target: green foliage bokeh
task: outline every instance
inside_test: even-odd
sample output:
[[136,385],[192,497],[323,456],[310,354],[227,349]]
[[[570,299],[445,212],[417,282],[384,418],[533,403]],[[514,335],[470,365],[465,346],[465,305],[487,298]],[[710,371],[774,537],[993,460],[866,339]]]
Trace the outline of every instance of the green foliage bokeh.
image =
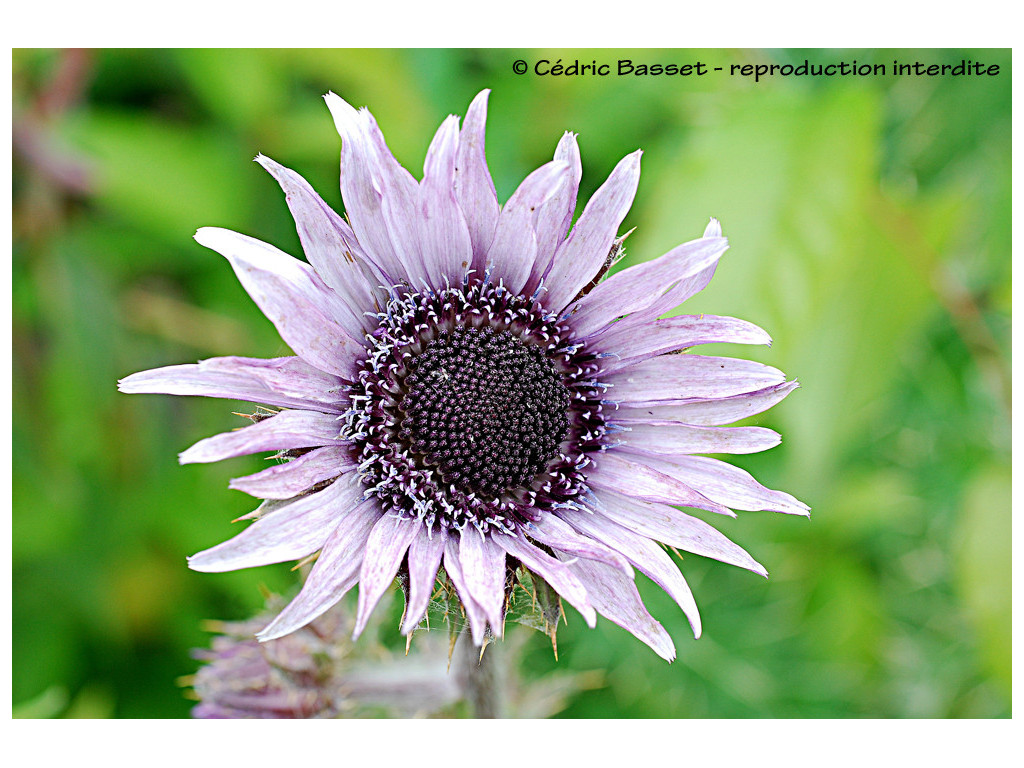
[[[296,581],[287,566],[218,575],[191,573],[183,558],[233,534],[230,520],[252,509],[251,498],[226,489],[227,479],[256,470],[260,457],[179,468],[175,455],[196,440],[239,425],[232,402],[118,394],[114,382],[132,371],[226,354],[270,357],[288,350],[245,294],[224,260],[189,239],[204,224],[236,229],[302,255],[278,186],[251,159],[259,151],[303,174],[339,211],[337,135],[320,96],[329,89],[373,110],[396,156],[418,176],[432,131],[450,111],[461,115],[475,93],[489,86],[488,160],[502,201],[528,172],[548,159],[564,129],[580,134],[584,202],[621,157],[642,146],[644,167],[637,200],[622,229],[634,228],[624,265],[648,259],[700,234],[710,214],[719,218],[732,244],[713,281],[684,311],[734,315],[758,323],[774,336],[771,349],[715,348],[775,365],[803,384],[785,403],[751,421],[783,432],[782,447],[734,460],[770,487],[787,490],[812,506],[811,520],[755,512],[713,522],[768,567],[770,580],[692,555],[681,563],[703,613],[705,636],[695,642],[677,605],[639,576],[648,607],[675,638],[680,656],[670,667],[621,629],[603,620],[590,632],[573,612],[559,636],[559,662],[538,632],[521,661],[526,678],[555,670],[604,670],[604,686],[575,696],[565,717],[1003,717],[1010,712],[1010,55],[1008,51],[544,51],[422,50],[18,50],[14,51],[13,442],[13,704],[22,716],[181,717],[191,706],[174,681],[196,669],[189,650],[207,644],[202,618],[246,619],[263,605],[258,584],[286,593]],[[542,58],[730,63],[857,60],[861,62],[982,60],[1002,66],[999,77],[712,78],[544,77],[512,74],[512,61]]]

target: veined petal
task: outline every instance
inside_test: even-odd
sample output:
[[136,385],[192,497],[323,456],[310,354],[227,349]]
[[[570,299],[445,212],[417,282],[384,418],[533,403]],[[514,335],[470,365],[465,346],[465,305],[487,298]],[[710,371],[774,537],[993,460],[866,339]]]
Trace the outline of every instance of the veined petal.
[[[675,283],[661,294],[657,292],[652,296],[652,300],[641,309],[637,309],[614,324],[615,331],[624,333],[637,332],[652,321],[673,310],[688,299],[703,290],[710,282],[717,268],[718,259],[698,273],[680,279],[674,277]],[[722,237],[722,229],[717,219],[712,218],[704,231],[703,239],[717,240]]]
[[674,455],[678,454],[715,453],[749,454],[773,448],[781,442],[781,436],[772,430],[759,427],[698,427],[671,421],[658,421],[652,422],[616,420],[616,424],[628,428],[618,436],[626,451],[632,454]]
[[646,406],[621,405],[614,414],[626,420],[654,420],[675,421],[698,426],[717,426],[732,423],[764,411],[778,403],[799,386],[795,380],[752,392],[723,398],[684,400],[669,404]]
[[553,311],[560,313],[595,276],[604,264],[621,223],[632,204],[639,181],[641,151],[638,150],[622,159],[587,204],[567,240],[557,252],[545,281],[547,292],[542,302]]
[[443,527],[431,533],[426,527],[422,527],[413,539],[408,551],[409,588],[402,633],[407,635],[416,628],[426,613],[436,580],[439,566],[449,534]]
[[200,441],[179,455],[179,462],[183,464],[212,462],[263,451],[276,451],[332,445],[342,445],[346,442],[339,436],[338,416],[317,412],[294,410],[286,410],[249,426],[227,433],[220,434]]
[[638,535],[619,525],[598,512],[589,513],[576,510],[564,509],[559,511],[560,516],[579,530],[600,540],[624,554],[636,567],[659,585],[680,605],[690,624],[696,639],[701,636],[701,623],[699,613],[691,591],[679,569],[659,546],[648,538]]
[[747,569],[766,577],[768,572],[742,548],[734,543],[716,529],[705,522],[668,505],[643,502],[615,492],[603,491],[598,494],[602,514],[624,527],[638,534],[677,548]]
[[647,466],[646,461],[639,463],[645,457],[634,457],[607,452],[597,460],[597,468],[588,477],[589,484],[598,490],[608,490],[648,501],[676,504],[698,508],[733,517],[734,513],[726,507],[715,502],[671,476]]
[[283,339],[300,357],[321,370],[352,380],[357,376],[359,358],[365,357],[365,348],[337,322],[347,311],[337,297],[316,274],[312,267],[289,256],[270,245],[232,231],[213,227],[204,227],[197,231],[195,238],[199,243],[220,253],[229,260],[243,286],[266,316],[275,326]]
[[190,557],[187,562],[191,569],[204,572],[222,572],[300,559],[320,549],[334,528],[362,500],[362,485],[343,479],[316,493],[298,497],[290,503],[277,506],[231,539]]
[[449,536],[446,541],[443,560],[445,571],[449,578],[454,584],[468,619],[472,638],[475,645],[481,646],[485,636],[487,623],[486,612],[473,598],[467,586],[459,556],[458,541],[454,536]]
[[559,142],[554,155],[554,160],[566,164],[570,170],[553,193],[537,210],[535,220],[537,247],[537,257],[532,268],[530,277],[523,291],[525,295],[532,295],[539,285],[542,277],[548,274],[555,254],[564,241],[570,227],[575,210],[582,169],[580,154],[575,134],[567,131]]
[[500,279],[508,290],[516,294],[520,293],[527,281],[536,262],[538,254],[535,224],[538,209],[561,187],[567,185],[571,168],[560,161],[552,161],[532,172],[520,185],[500,213],[495,232],[486,260],[492,281],[496,282]]
[[404,222],[402,216],[414,210],[418,189],[417,182],[397,161],[389,149],[374,119],[366,109],[356,110],[333,92],[324,96],[342,140],[341,164],[342,168],[341,182],[342,194],[347,214],[359,242],[382,268],[391,283],[422,277],[422,268],[415,265],[416,273],[411,272],[396,245],[391,225]]
[[467,111],[459,137],[454,183],[455,193],[467,225],[473,249],[473,267],[479,275],[483,275],[486,255],[492,241],[500,209],[493,182],[486,163],[485,150],[485,130],[488,90],[483,90],[474,99]]
[[726,238],[702,238],[678,246],[657,259],[631,267],[611,276],[578,301],[573,310],[573,325],[579,335],[584,337],[605,328],[612,329],[616,318],[648,307],[669,288],[680,281],[690,279],[716,264],[729,246]]
[[422,252],[429,283],[434,289],[441,289],[449,285],[459,285],[472,263],[473,250],[469,231],[456,197],[454,184],[459,133],[457,116],[449,116],[442,124],[428,150],[424,166],[424,178],[419,190],[419,204],[417,211]]
[[524,539],[504,534],[491,534],[494,541],[508,553],[519,560],[529,569],[545,580],[553,589],[581,613],[590,627],[595,626],[596,618],[594,609],[590,603],[585,588],[566,566]]
[[274,465],[254,474],[230,480],[229,487],[263,499],[288,499],[306,491],[318,483],[337,477],[354,469],[355,465],[348,447],[338,446],[325,446],[279,464]]
[[746,471],[725,462],[708,457],[686,456],[661,456],[659,457],[642,457],[643,461],[657,470],[670,472],[684,482],[693,484],[717,502],[735,509],[750,511],[770,511],[805,516],[810,515],[810,507],[785,492],[769,489],[761,485]]
[[402,560],[415,536],[425,526],[421,520],[384,516],[375,524],[366,542],[364,557],[359,576],[360,588],[353,639],[357,638],[365,627],[371,612],[395,577]]
[[300,592],[270,624],[256,635],[263,642],[278,638],[304,626],[321,615],[338,602],[356,584],[370,531],[382,515],[377,499],[369,499],[346,510],[332,529],[327,529],[322,550]]
[[617,371],[605,377],[604,381],[613,385],[607,396],[611,400],[634,407],[640,404],[651,405],[691,399],[721,398],[745,394],[782,383],[786,376],[777,369],[752,361],[730,358],[681,354],[656,357]]
[[312,188],[299,174],[260,154],[255,158],[275,179],[285,193],[287,205],[293,216],[304,253],[316,272],[337,295],[347,311],[344,326],[356,339],[364,332],[373,329],[364,313],[375,304],[377,287],[385,280],[383,272],[361,248],[352,229]]
[[632,580],[633,572],[627,560],[617,552],[590,538],[579,534],[576,530],[554,515],[543,515],[534,523],[528,524],[525,529],[528,536],[552,548],[557,553],[562,552],[569,556],[576,556],[605,563],[621,571]]
[[119,390],[126,393],[156,393],[213,397],[254,402],[273,406],[340,413],[348,407],[341,404],[346,398],[347,384],[340,378],[313,367],[298,357],[263,359],[236,357],[220,357],[202,361],[197,364],[167,366],[129,375],[118,382]]
[[482,608],[495,635],[503,636],[503,625],[506,554],[504,550],[479,531],[471,526],[465,526],[461,532],[458,547],[464,582],[472,597]]
[[[574,560],[565,564],[584,586],[591,601],[598,612],[648,645],[660,656],[670,662],[674,660],[676,655],[674,644],[666,631],[647,611],[632,579],[627,577],[620,571],[603,563],[586,560]],[[566,561],[567,555],[557,552],[558,559]]]
[[596,337],[590,346],[596,352],[613,353],[612,357],[604,358],[602,368],[606,373],[630,366],[656,356],[685,349],[699,345],[712,343],[771,344],[771,337],[756,325],[736,318],[707,315],[681,315],[653,322],[640,329],[632,327],[625,331],[615,331],[615,324],[607,331]]

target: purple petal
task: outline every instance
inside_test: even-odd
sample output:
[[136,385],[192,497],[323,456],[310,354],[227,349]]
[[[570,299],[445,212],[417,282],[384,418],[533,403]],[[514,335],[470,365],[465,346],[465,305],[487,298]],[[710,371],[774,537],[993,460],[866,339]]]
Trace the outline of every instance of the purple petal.
[[525,529],[528,536],[552,548],[557,553],[562,552],[569,556],[576,556],[605,563],[620,570],[631,579],[634,573],[627,560],[617,552],[590,538],[583,536],[556,516],[548,514],[542,516],[534,523],[528,524]]
[[[400,227],[409,220],[402,217],[413,210],[418,193],[418,183],[398,162],[388,148],[381,132],[371,114],[365,109],[357,111],[334,93],[329,93],[324,96],[342,140],[341,165],[342,169],[341,186],[346,212],[359,242],[382,268],[391,283],[422,276],[422,267],[410,259],[417,273],[410,272],[401,252],[396,250],[395,232],[390,227],[397,223]],[[411,233],[398,232],[403,243],[411,239]]]
[[362,498],[362,486],[343,478],[319,492],[299,497],[290,503],[278,505],[231,539],[188,558],[188,564],[191,569],[203,572],[222,572],[300,559],[321,548],[336,525],[358,505]]
[[467,111],[459,137],[454,183],[455,193],[469,231],[474,256],[472,265],[480,276],[484,272],[486,255],[492,241],[500,209],[492,179],[487,168],[485,153],[485,130],[488,90],[483,90],[476,96]]
[[[637,332],[651,322],[677,307],[691,297],[704,289],[710,282],[716,270],[718,262],[717,261],[692,276],[680,279],[663,293],[655,293],[651,302],[642,309],[638,309],[615,323],[615,330],[624,333]],[[719,222],[712,217],[702,237],[708,239],[721,239],[722,231]]]
[[367,499],[357,506],[348,509],[329,533],[321,551],[300,592],[270,624],[256,635],[263,642],[278,638],[304,626],[321,615],[338,602],[356,584],[370,531],[382,515],[377,499]]
[[359,576],[360,588],[353,639],[357,638],[365,627],[371,612],[394,579],[404,556],[417,533],[423,526],[422,520],[384,516],[376,523],[367,540],[364,557]]
[[195,238],[199,243],[224,255],[230,262],[243,286],[263,312],[278,330],[283,340],[305,361],[325,371],[353,381],[357,375],[359,361],[365,357],[365,348],[339,324],[337,318],[345,316],[348,311],[340,300],[323,282],[312,268],[265,243],[225,229],[205,227],[197,231]]
[[567,165],[570,171],[550,197],[537,209],[535,220],[535,227],[537,243],[537,258],[532,268],[530,277],[524,289],[524,294],[531,295],[540,284],[541,278],[549,272],[556,251],[562,244],[569,230],[575,210],[579,185],[582,173],[580,154],[575,134],[566,131],[555,150],[554,159]]
[[631,327],[625,331],[616,331],[616,324],[596,338],[589,346],[594,352],[613,353],[614,357],[605,358],[603,369],[606,373],[630,366],[652,357],[710,343],[772,344],[769,335],[754,324],[734,318],[709,315],[682,315],[652,322],[641,329]]
[[626,451],[635,455],[664,455],[708,453],[750,454],[773,448],[781,442],[781,436],[772,430],[759,427],[698,427],[671,421],[642,422],[615,420],[616,424],[629,429],[618,436]]
[[663,588],[680,606],[687,617],[696,638],[700,638],[701,628],[699,613],[691,591],[678,568],[664,551],[653,541],[630,531],[597,512],[589,513],[576,510],[564,509],[559,511],[560,516],[579,530],[605,543],[621,552],[641,571]]
[[487,622],[485,611],[473,598],[466,584],[465,578],[459,556],[458,541],[454,536],[449,536],[446,542],[444,553],[444,566],[446,573],[455,586],[468,619],[474,644],[478,646],[482,645],[485,635]]
[[604,378],[605,382],[613,385],[606,398],[634,407],[640,404],[666,404],[676,400],[720,398],[746,394],[781,383],[785,380],[785,375],[777,369],[750,360],[682,354],[656,357],[618,371]]
[[348,385],[338,377],[315,368],[298,357],[287,357],[268,360],[238,357],[222,357],[205,360],[197,364],[168,366],[132,374],[118,382],[119,390],[126,393],[155,393],[214,397],[261,403],[285,408],[312,409],[342,413],[348,406],[342,405]]
[[742,548],[731,541],[716,529],[705,522],[668,505],[643,502],[612,492],[604,491],[597,495],[601,505],[601,513],[621,525],[638,534],[687,551],[746,569],[767,577],[767,571]]
[[684,482],[698,488],[714,501],[735,509],[751,511],[775,511],[780,513],[807,516],[811,512],[808,506],[787,493],[766,488],[760,484],[747,472],[730,464],[712,458],[691,456],[675,456],[671,457],[660,457],[657,463],[650,459],[643,460],[670,472]]
[[495,635],[503,636],[503,617],[506,555],[504,550],[475,528],[467,526],[462,529],[458,549],[465,585],[473,599],[483,610]]
[[675,421],[700,426],[715,426],[732,423],[764,411],[778,403],[799,386],[795,380],[753,392],[724,398],[687,400],[665,405],[643,406],[621,405],[614,415],[627,420],[652,420]]
[[469,230],[456,198],[454,183],[459,132],[457,116],[450,116],[442,124],[428,150],[424,166],[424,178],[419,190],[419,205],[416,212],[424,266],[431,286],[438,289],[443,288],[446,284],[459,285],[472,262],[473,252]]
[[508,553],[519,560],[524,566],[542,578],[560,595],[580,612],[590,627],[595,626],[596,616],[587,596],[586,590],[580,582],[565,565],[531,544],[524,539],[503,534],[491,534],[494,541]]
[[[632,578],[628,578],[620,571],[601,563],[584,560],[577,560],[566,565],[586,588],[588,596],[598,612],[616,624],[622,627],[647,644],[660,656],[670,662],[674,660],[676,655],[674,644],[662,625],[653,618],[645,608]],[[555,552],[559,559],[565,560],[567,555]]]
[[608,326],[618,317],[649,307],[672,285],[692,278],[715,265],[728,248],[728,241],[724,238],[701,238],[678,246],[661,257],[626,269],[611,276],[578,301],[574,309],[572,324],[579,336],[587,336]]
[[502,210],[498,220],[493,240],[487,255],[486,264],[491,273],[491,279],[496,282],[500,279],[511,292],[517,294],[521,292],[533,269],[538,255],[535,222],[538,210],[557,191],[568,183],[570,167],[559,161],[552,161],[535,170],[523,181]]
[[545,282],[548,291],[542,302],[552,311],[559,312],[592,280],[604,264],[621,223],[633,202],[640,176],[640,153],[639,149],[621,160],[604,183],[591,198],[566,241],[556,254]]
[[320,277],[339,297],[348,311],[345,326],[353,336],[358,338],[365,330],[371,330],[363,313],[374,304],[376,289],[384,278],[381,268],[373,262],[361,248],[352,229],[312,188],[299,174],[260,154],[255,158],[277,181],[286,195],[286,201],[295,221],[296,227],[305,255]]
[[416,628],[426,613],[436,580],[438,570],[448,534],[444,528],[431,532],[424,526],[418,532],[410,545],[408,553],[409,591],[402,634],[409,634]]
[[298,495],[319,483],[351,471],[355,466],[348,446],[326,446],[273,466],[254,474],[230,480],[229,487],[263,499],[287,499]]
[[592,470],[587,477],[588,484],[599,490],[609,490],[648,501],[675,504],[704,509],[735,518],[734,513],[726,507],[715,502],[671,476],[647,466],[640,457],[624,456],[609,452],[601,455],[597,460],[596,470]]
[[263,451],[276,451],[332,445],[342,445],[346,442],[339,437],[339,424],[337,415],[297,410],[286,410],[252,425],[227,433],[220,434],[200,441],[179,455],[180,464],[213,462]]

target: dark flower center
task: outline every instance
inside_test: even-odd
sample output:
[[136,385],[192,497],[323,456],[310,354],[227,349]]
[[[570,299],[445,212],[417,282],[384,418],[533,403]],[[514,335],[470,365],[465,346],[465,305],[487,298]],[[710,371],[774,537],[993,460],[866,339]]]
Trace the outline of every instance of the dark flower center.
[[441,333],[410,364],[411,371],[404,380],[408,392],[400,405],[404,415],[400,436],[426,466],[437,466],[443,482],[489,498],[521,485],[538,474],[555,455],[568,430],[569,392],[541,348],[524,343],[508,330],[487,328],[459,328]]
[[604,386],[593,379],[600,365],[558,320],[533,298],[512,295],[503,286],[467,279],[463,286],[435,292],[396,291],[379,316],[379,326],[367,336],[367,359],[350,392],[351,407],[343,419],[341,434],[350,441],[367,497],[376,496],[387,513],[419,518],[429,527],[495,529],[513,533],[548,510],[571,502],[586,490],[585,468],[592,463],[591,454],[607,449]]

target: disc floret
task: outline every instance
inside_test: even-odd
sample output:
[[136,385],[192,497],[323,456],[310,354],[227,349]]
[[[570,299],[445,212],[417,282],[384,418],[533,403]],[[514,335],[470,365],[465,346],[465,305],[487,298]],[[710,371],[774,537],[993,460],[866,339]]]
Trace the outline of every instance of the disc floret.
[[588,453],[602,449],[606,432],[600,385],[591,379],[598,369],[597,361],[537,299],[510,294],[502,285],[467,279],[461,287],[434,292],[393,291],[387,306],[377,316],[379,324],[367,337],[369,352],[350,395],[352,406],[344,417],[342,435],[351,441],[367,495],[376,495],[388,512],[421,518],[427,525],[459,530],[469,523],[485,533],[492,528],[508,532],[584,492]]

